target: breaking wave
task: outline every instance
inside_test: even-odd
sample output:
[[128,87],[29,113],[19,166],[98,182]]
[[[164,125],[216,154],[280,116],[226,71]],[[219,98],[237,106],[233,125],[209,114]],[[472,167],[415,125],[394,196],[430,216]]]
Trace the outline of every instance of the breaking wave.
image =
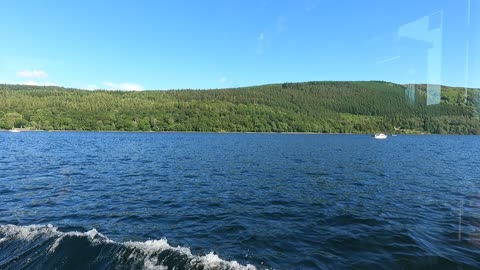
[[257,269],[252,264],[242,265],[235,261],[228,261],[222,259],[212,252],[203,256],[193,255],[188,247],[173,247],[169,245],[166,239],[150,240],[143,242],[128,241],[120,243],[111,240],[94,229],[86,232],[60,232],[57,227],[50,225],[31,225],[27,226],[7,225],[0,225],[0,269],[162,269],[243,269],[248,270]]

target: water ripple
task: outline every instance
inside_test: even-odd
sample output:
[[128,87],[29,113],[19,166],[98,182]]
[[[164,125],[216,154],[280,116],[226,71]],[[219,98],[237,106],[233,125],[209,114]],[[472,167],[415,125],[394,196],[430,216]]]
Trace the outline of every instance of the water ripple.
[[[234,269],[240,267],[283,269],[402,269],[420,268],[473,269],[480,267],[480,184],[478,180],[480,159],[480,138],[473,136],[397,136],[380,143],[368,136],[356,135],[218,134],[164,133],[102,133],[62,132],[9,134],[0,132],[0,224],[16,224],[18,232],[34,224],[55,224],[57,232],[28,240],[4,240],[6,235],[0,235],[0,268],[14,269],[31,267],[35,263],[46,270],[54,264],[63,269],[71,265],[59,264],[61,256],[71,256],[73,262],[80,263],[78,255],[84,255],[90,268],[112,268],[115,262],[127,269],[140,269],[163,265],[185,269],[199,269],[209,264],[214,269]],[[50,249],[58,241],[53,256],[40,257],[41,252]],[[103,236],[93,232],[86,234],[93,227]],[[96,238],[101,246],[91,245]]]

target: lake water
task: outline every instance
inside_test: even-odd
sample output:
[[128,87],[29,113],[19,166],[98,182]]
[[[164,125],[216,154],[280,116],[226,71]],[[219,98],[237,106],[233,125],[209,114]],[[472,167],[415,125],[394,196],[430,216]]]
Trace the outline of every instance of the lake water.
[[425,268],[467,269],[480,268],[480,136],[399,136],[380,141],[366,135],[148,133],[42,132],[0,133],[0,269],[270,269],[402,269]]

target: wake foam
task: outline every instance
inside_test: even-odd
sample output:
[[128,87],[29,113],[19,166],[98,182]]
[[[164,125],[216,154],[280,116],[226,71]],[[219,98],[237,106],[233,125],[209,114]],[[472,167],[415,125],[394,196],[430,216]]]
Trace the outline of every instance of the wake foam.
[[174,247],[170,246],[165,238],[158,240],[150,240],[143,242],[129,241],[121,243],[113,241],[94,229],[84,232],[60,232],[56,226],[50,225],[31,225],[27,226],[7,225],[0,225],[0,269],[56,268],[82,268],[147,269],[228,269],[234,270],[239,269],[252,270],[257,268],[250,264],[242,265],[235,261],[224,260],[212,252],[203,256],[193,255],[189,248],[180,246]]

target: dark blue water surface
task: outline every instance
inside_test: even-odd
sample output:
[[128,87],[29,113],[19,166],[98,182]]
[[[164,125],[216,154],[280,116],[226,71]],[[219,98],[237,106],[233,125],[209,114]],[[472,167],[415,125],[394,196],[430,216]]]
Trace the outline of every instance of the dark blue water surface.
[[52,132],[0,133],[0,269],[143,269],[351,269],[403,269],[424,268],[467,269],[480,268],[480,136],[398,136],[378,141],[366,135],[140,133]]

